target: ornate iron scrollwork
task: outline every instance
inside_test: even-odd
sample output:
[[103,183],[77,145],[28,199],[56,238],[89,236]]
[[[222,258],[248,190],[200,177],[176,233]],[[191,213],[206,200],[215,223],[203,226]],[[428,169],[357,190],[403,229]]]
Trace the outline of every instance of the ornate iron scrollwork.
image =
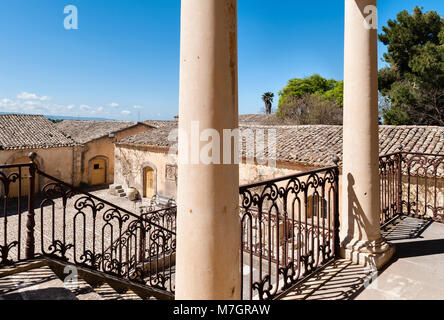
[[[243,283],[243,298],[247,293],[252,299],[255,295],[259,300],[272,299],[305,277],[316,271],[318,268],[334,258],[336,248],[332,244],[336,241],[334,229],[338,225],[334,222],[337,218],[338,169],[333,167],[302,174],[263,182],[240,188],[241,223],[242,241],[241,246],[242,278],[244,278],[244,269],[248,268],[253,280],[250,284]],[[314,194],[318,195],[310,205],[309,197]],[[246,292],[244,288],[250,288],[250,292]]]

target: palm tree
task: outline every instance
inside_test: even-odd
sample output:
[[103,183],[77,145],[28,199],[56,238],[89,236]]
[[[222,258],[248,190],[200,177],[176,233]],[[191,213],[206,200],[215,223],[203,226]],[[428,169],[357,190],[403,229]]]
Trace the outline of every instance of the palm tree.
[[274,97],[274,93],[270,92],[267,92],[263,94],[262,99],[263,100],[265,104],[266,114],[271,114],[272,109],[272,105]]

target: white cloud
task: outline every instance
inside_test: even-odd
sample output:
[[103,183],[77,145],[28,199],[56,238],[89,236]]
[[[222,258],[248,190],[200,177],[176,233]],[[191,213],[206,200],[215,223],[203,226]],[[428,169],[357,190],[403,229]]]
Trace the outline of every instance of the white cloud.
[[139,105],[134,105],[133,108],[136,109],[142,109],[143,107]]
[[[0,111],[12,113],[21,113],[38,114],[51,115],[70,116],[89,117],[93,116],[108,117],[119,119],[122,115],[127,116],[131,115],[132,113],[129,108],[122,112],[118,109],[113,112],[106,107],[109,105],[68,104],[59,104],[52,102],[50,97],[45,96],[41,96],[23,91],[15,97],[0,97]],[[117,107],[118,103],[113,103],[112,106]]]
[[30,93],[23,91],[17,95],[17,99],[24,100],[34,100],[45,101],[49,101],[51,98],[47,96],[42,96],[40,97],[34,93]]
[[42,105],[41,101],[29,100],[28,100],[24,102],[24,105],[31,106],[35,106]]
[[115,108],[119,106],[119,104],[115,102],[111,102],[113,103],[108,104],[108,106]]
[[7,105],[13,103],[13,101],[9,99],[5,98],[1,100],[1,105]]
[[24,107],[24,110],[28,112],[30,112],[36,110],[36,107],[31,105],[29,106]]

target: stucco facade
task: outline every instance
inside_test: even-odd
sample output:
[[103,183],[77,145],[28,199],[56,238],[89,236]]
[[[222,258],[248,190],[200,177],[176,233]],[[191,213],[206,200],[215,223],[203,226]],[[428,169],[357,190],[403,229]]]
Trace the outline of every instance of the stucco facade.
[[144,179],[143,173],[145,168],[150,166],[154,171],[154,190],[155,194],[170,198],[176,198],[177,190],[177,157],[173,156],[169,157],[168,153],[165,149],[145,147],[139,147],[117,144],[115,150],[115,156],[114,161],[115,165],[114,182],[117,185],[122,185],[123,189],[132,188],[136,188],[142,196],[143,195]]
[[[74,183],[73,164],[74,147],[59,147],[57,148],[33,149],[9,150],[4,150],[0,152],[0,163],[4,164],[25,163],[30,161],[28,157],[29,153],[34,152],[38,155],[35,160],[40,170],[44,171],[47,174],[70,184]],[[38,184],[40,191],[44,185],[48,182],[47,179],[39,177]]]
[[114,142],[121,139],[149,130],[149,127],[143,124],[137,124],[139,125],[115,133],[111,136],[105,136],[85,143],[81,146],[75,148],[74,161],[75,165],[74,167],[75,185],[85,184],[86,185],[90,185],[92,180],[92,164],[95,159],[103,159],[106,165],[105,170],[105,178],[106,176],[105,184],[112,184],[114,181],[114,174],[115,170],[114,165]]
[[[142,194],[144,185],[143,178],[144,167],[151,167],[155,173],[155,194],[170,198],[176,198],[177,192],[177,155],[168,155],[168,149],[155,147],[126,145],[117,143],[115,148],[114,169],[114,184],[121,185],[124,189],[135,188]],[[309,171],[318,167],[282,162],[277,162],[275,167],[264,165],[249,163],[244,160],[239,167],[239,184],[242,185]]]

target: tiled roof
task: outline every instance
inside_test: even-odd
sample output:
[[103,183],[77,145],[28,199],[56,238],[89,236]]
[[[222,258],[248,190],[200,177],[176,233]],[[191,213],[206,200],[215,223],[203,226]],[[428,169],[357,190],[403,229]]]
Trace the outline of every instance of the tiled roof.
[[[276,158],[280,161],[316,166],[333,165],[332,159],[337,155],[342,162],[342,149],[343,145],[342,134],[342,126],[315,125],[293,126],[263,126],[247,125],[240,123],[241,132],[251,140],[254,135],[245,130],[250,130],[254,131],[272,129],[276,130],[277,153]],[[380,126],[379,130],[380,140],[380,155],[397,152],[401,144],[405,152],[444,154],[444,127],[410,126]],[[148,132],[129,137],[118,142],[120,144],[125,144],[137,146],[154,146],[164,148],[168,148],[176,143],[168,141],[168,136],[171,130],[177,127],[177,123],[172,122],[170,126],[153,129]],[[267,134],[265,134],[265,155],[267,151]],[[243,155],[246,155],[247,149],[243,143]]]
[[239,122],[240,124],[249,125],[295,125],[294,121],[284,120],[278,119],[275,114],[243,114],[239,115]]
[[43,116],[38,115],[3,114],[5,115],[0,115],[0,150],[26,149],[47,148],[70,146],[77,144],[73,140],[66,137],[62,134],[52,122]]
[[113,121],[89,121],[69,120],[65,120],[56,124],[57,128],[67,136],[71,138],[75,141],[82,144],[104,137],[108,136],[110,134],[114,133],[137,126],[137,125],[141,123],[135,122]]
[[123,144],[137,146],[147,146],[163,148],[168,148],[177,142],[172,141],[168,141],[168,137],[171,131],[177,128],[178,122],[174,121],[157,121],[157,124],[155,124],[151,121],[149,125],[157,125],[157,127],[148,131],[141,133],[119,140],[116,144]]
[[177,121],[173,121],[157,120],[148,120],[144,122],[144,123],[150,126],[156,127],[157,128],[166,127],[177,126]]

